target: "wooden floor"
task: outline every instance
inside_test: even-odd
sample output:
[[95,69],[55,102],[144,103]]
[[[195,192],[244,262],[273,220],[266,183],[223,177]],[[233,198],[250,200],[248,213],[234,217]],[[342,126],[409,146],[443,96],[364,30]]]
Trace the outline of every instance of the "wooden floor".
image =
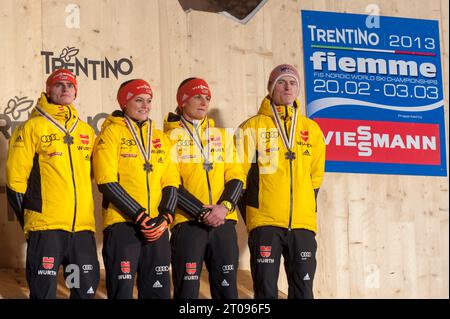
[[[30,295],[25,277],[25,269],[0,269],[0,299],[26,299]],[[238,278],[237,282],[238,286],[238,294],[240,299],[249,299],[253,298],[252,279],[249,271],[242,270],[238,270]],[[201,277],[200,290],[200,299],[208,299],[211,297],[209,289],[207,269],[203,269]],[[69,294],[69,290],[67,289],[62,274],[61,269],[58,274],[58,279],[57,298],[68,298]],[[102,268],[100,283],[96,295],[96,299],[106,299],[105,274]],[[285,299],[287,296],[281,292],[279,292],[279,299]],[[135,287],[134,295],[135,299],[137,296],[137,292]]]

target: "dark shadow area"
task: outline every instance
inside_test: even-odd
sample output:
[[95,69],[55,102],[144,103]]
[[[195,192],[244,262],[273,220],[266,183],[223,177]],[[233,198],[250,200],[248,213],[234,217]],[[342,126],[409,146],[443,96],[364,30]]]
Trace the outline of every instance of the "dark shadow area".
[[179,0],[179,2],[182,7],[184,11],[192,10],[196,10],[200,11],[218,13],[227,13],[227,15],[242,23],[248,22],[252,17],[268,0],[249,0],[245,1],[239,0]]
[[[0,299],[28,299],[29,295],[29,291],[25,276],[25,269],[21,268],[16,268],[14,269],[0,269]],[[240,299],[253,299],[253,292],[251,275],[249,271],[242,270],[238,270],[238,294]],[[211,295],[209,289],[208,273],[205,266],[201,272],[199,299],[210,299]],[[64,279],[62,266],[58,272],[57,299],[68,299],[70,291],[67,287]],[[95,299],[106,299],[107,295],[106,290],[104,269],[100,269],[100,280]],[[279,294],[279,299],[285,299],[288,297],[280,291]],[[135,284],[133,297],[137,299],[137,289]],[[171,284],[171,296],[173,296],[173,288]]]

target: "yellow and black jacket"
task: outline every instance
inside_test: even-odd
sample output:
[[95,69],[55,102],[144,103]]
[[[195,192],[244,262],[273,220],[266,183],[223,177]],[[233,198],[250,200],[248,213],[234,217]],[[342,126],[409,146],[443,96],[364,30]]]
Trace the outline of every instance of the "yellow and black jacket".
[[[204,161],[199,150],[181,124],[179,115],[169,113],[164,122],[164,130],[175,146],[172,152],[172,157],[177,159],[182,182],[178,195],[178,205],[172,227],[180,223],[196,219],[197,215],[204,205],[218,204],[224,201],[231,203],[233,207],[225,219],[232,220],[237,220],[237,214],[235,206],[242,193],[245,177],[242,166],[235,162],[235,150],[233,138],[233,134],[227,134],[224,128],[216,128],[212,119],[205,119],[201,122],[198,133],[201,137],[202,146],[207,147],[206,137],[208,136],[210,148],[209,153],[212,169],[208,172],[203,168]],[[193,124],[187,121],[188,128],[194,133]],[[204,131],[209,127],[209,135]]]
[[[248,172],[247,185],[240,208],[245,211],[248,231],[261,226],[275,226],[290,229],[296,229],[301,228],[317,232],[316,215],[316,197],[324,175],[325,155],[325,144],[322,131],[316,122],[298,114],[293,149],[296,158],[291,161],[284,156],[287,151],[277,130],[270,105],[271,101],[266,97],[261,104],[258,114],[241,124],[236,143],[236,149],[244,154],[244,171]],[[293,106],[277,106],[276,109],[281,119],[281,122],[289,134],[293,110]],[[294,104],[299,111],[299,103],[297,99]]]
[[[129,129],[124,119],[123,111],[115,111],[103,123],[101,132],[95,142],[93,157],[93,164],[95,179],[103,196],[103,224],[104,228],[116,223],[125,222],[134,222],[138,214],[144,211],[152,217],[165,213],[174,213],[177,200],[177,188],[180,183],[178,168],[170,158],[171,142],[161,130],[155,129],[152,124],[151,144],[151,161],[152,171],[147,172],[144,168],[144,161]],[[147,145],[148,121],[139,123],[131,121],[144,147]]]
[[[72,232],[88,230],[95,232],[94,208],[91,185],[91,157],[95,136],[93,128],[80,120],[71,135],[74,143],[70,145],[64,143],[63,139],[65,134],[59,130],[49,121],[41,115],[34,109],[29,119],[14,131],[9,142],[8,158],[6,163],[8,200],[15,211],[21,223],[24,227],[25,237],[31,231],[54,230],[62,230]],[[56,105],[48,102],[43,92],[38,102],[38,106],[66,128],[70,128],[78,118],[78,114],[73,105]]]

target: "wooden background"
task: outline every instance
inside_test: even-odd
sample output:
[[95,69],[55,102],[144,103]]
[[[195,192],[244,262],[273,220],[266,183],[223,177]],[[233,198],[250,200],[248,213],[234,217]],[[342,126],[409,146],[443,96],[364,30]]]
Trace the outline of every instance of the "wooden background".
[[[259,103],[265,95],[268,74],[275,65],[282,63],[295,64],[303,74],[303,63],[300,9],[366,14],[368,4],[377,4],[381,15],[439,20],[445,92],[446,136],[448,157],[448,110],[449,4],[447,0],[372,0],[350,1],[328,0],[270,0],[245,26],[218,14],[199,12],[184,13],[177,0],[0,0],[0,114],[4,113],[10,99],[26,97],[35,101],[45,84],[45,60],[40,51],[53,51],[56,58],[67,46],[79,49],[77,58],[95,60],[128,58],[134,63],[131,75],[96,79],[80,75],[77,105],[82,119],[103,112],[109,113],[116,108],[115,97],[119,84],[128,79],[141,77],[151,82],[155,95],[151,115],[161,129],[164,116],[175,107],[176,90],[181,80],[191,76],[205,77],[212,89],[212,113],[220,126],[235,127],[246,118],[256,113]],[[430,177],[327,173],[319,197],[318,267],[315,282],[315,293],[317,298],[449,298],[449,222],[448,177]],[[0,132],[0,267],[24,267],[25,244],[21,230],[8,211],[4,192],[7,140]],[[249,270],[249,257],[244,226],[239,223],[240,268]],[[95,189],[97,224],[101,226],[100,197]],[[79,28],[70,28],[78,22],[76,12],[70,10],[70,4],[79,5]],[[283,271],[279,282],[282,292],[288,289]],[[99,226],[97,235],[100,258],[102,236]],[[300,100],[304,102],[304,89],[302,85]],[[28,118],[24,111],[18,121]],[[0,127],[6,122],[0,116]]]

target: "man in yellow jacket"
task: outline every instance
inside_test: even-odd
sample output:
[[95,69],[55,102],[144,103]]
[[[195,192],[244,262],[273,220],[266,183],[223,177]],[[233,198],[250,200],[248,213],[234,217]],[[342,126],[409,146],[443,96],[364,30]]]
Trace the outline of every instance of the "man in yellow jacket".
[[165,121],[165,131],[175,144],[172,156],[178,162],[182,183],[178,191],[178,204],[172,229],[171,245],[172,249],[172,271],[175,299],[197,299],[199,294],[199,280],[204,261],[208,270],[211,295],[213,299],[238,299],[236,279],[239,254],[235,227],[237,219],[235,205],[240,197],[245,177],[241,165],[234,163],[235,151],[232,134],[226,134],[225,129],[214,127],[214,121],[207,117],[211,95],[208,84],[203,79],[189,78],[181,83],[177,91],[178,114],[170,113]]
[[121,110],[114,111],[105,121],[95,143],[93,158],[94,174],[99,189],[103,195],[103,207],[104,233],[103,256],[106,274],[106,282],[108,298],[133,299],[134,281],[137,273],[138,299],[160,298],[170,299],[170,278],[169,274],[170,256],[169,234],[168,227],[173,220],[177,199],[177,188],[181,182],[177,167],[170,159],[171,142],[162,131],[156,129],[149,116],[153,94],[150,85],[141,78],[123,82],[118,91],[117,98]]
[[313,282],[316,266],[315,256],[317,247],[315,237],[317,229],[316,220],[316,198],[324,175],[325,147],[323,135],[319,126],[312,120],[300,115],[300,105],[297,99],[299,91],[299,75],[295,67],[287,64],[278,65],[271,73],[268,82],[268,95],[264,99],[257,115],[250,118],[241,125],[237,135],[237,152],[244,154],[244,169],[248,172],[246,190],[239,206],[242,214],[245,218],[249,235],[248,241],[251,255],[251,268],[255,298],[277,298],[278,294],[277,284],[279,272],[281,254],[283,255],[289,287],[288,298],[313,298]]
[[57,274],[60,265],[64,266],[65,275],[74,272],[68,285],[71,289],[70,298],[94,298],[99,279],[99,267],[94,233],[95,229],[94,210],[91,185],[91,155],[95,137],[94,130],[87,124],[79,119],[78,114],[73,104],[77,94],[77,82],[75,77],[69,70],[59,69],[51,74],[46,81],[46,92],[42,94],[29,120],[15,130],[10,139],[7,162],[7,189],[8,201],[13,208],[24,231],[27,242],[26,276],[30,291],[30,298],[56,298]]

